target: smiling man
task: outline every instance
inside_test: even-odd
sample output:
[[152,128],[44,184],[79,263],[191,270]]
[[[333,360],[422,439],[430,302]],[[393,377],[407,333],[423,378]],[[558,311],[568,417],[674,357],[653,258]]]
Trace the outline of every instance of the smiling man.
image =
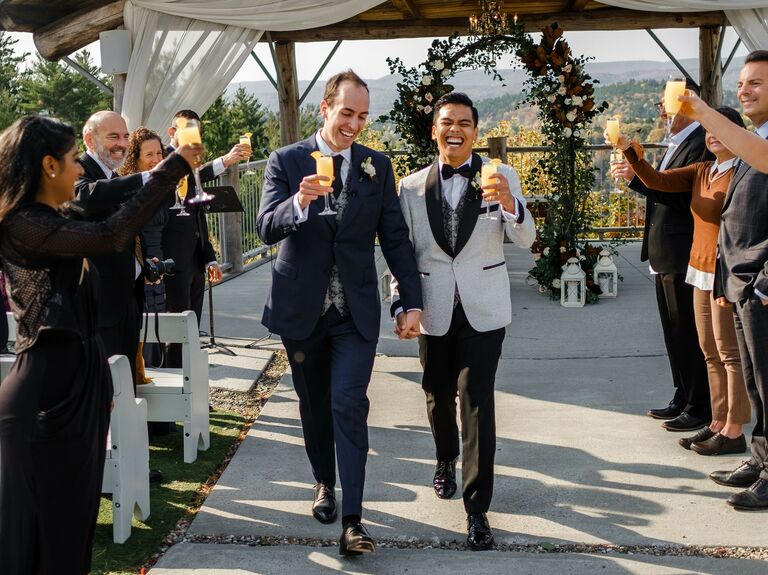
[[[535,225],[522,194],[517,174],[511,166],[498,165],[494,183],[479,188],[477,181],[483,165],[490,161],[471,152],[477,133],[478,113],[469,97],[462,93],[452,92],[441,97],[435,104],[432,138],[436,141],[439,153],[438,162],[401,180],[399,198],[414,247],[426,306],[421,317],[419,348],[423,371],[422,386],[426,396],[427,412],[435,443],[437,464],[433,479],[434,491],[439,499],[451,499],[457,490],[455,471],[460,449],[456,402],[458,394],[462,427],[462,495],[467,518],[467,545],[474,550],[484,550],[493,547],[493,535],[486,516],[492,498],[494,457],[496,449],[494,388],[495,376],[507,325],[511,322],[510,285],[504,257],[504,234],[520,248],[529,248],[535,239]],[[395,288],[392,308],[402,337],[418,336],[418,331],[411,331]],[[491,207],[490,215],[486,213],[486,201]]]
[[[374,250],[376,237],[390,269],[400,278],[408,329],[417,329],[423,300],[412,246],[395,191],[393,169],[387,156],[355,143],[368,118],[369,95],[366,83],[350,70],[333,76],[326,85],[320,109],[324,122],[322,129],[304,141],[277,150],[268,157],[257,231],[266,244],[281,242],[262,321],[271,332],[281,336],[292,370],[292,378],[299,402],[305,445],[315,482],[312,515],[322,523],[333,523],[337,517],[335,490],[337,457],[343,495],[340,554],[357,554],[375,551],[374,542],[361,522],[363,493],[368,445],[367,417],[369,408],[367,393],[375,356],[381,314]],[[314,155],[334,156],[334,180],[317,175]],[[324,195],[333,195],[334,215],[323,215]]]

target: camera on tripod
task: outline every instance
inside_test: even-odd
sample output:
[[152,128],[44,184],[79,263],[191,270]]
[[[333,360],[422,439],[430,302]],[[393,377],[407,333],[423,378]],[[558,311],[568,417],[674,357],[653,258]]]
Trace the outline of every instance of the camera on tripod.
[[165,275],[172,275],[175,271],[175,263],[173,259],[169,258],[164,260],[156,261],[152,258],[145,259],[144,273],[146,278],[150,283],[154,283],[160,280]]

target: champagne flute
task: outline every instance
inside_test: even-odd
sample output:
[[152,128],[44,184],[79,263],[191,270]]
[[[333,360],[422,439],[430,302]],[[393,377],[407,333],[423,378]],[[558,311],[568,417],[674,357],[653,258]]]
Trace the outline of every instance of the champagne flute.
[[[324,156],[318,151],[316,151],[311,154],[316,162],[316,175],[329,177],[331,184],[334,179],[334,173],[333,156]],[[324,216],[337,214],[338,213],[330,207],[328,195],[327,193],[324,197],[325,203],[325,209],[318,214]]]
[[[177,141],[180,147],[186,144],[202,144],[200,129],[200,123],[194,119],[179,118],[179,123],[176,132]],[[193,173],[196,186],[196,195],[188,201],[190,203],[202,203],[211,201],[214,198],[203,190],[198,168],[194,168]]]
[[678,78],[670,78],[665,85],[664,100],[664,106],[667,120],[666,133],[663,143],[670,145],[672,135],[671,130],[675,115],[679,112],[682,102],[678,101],[678,97],[685,95],[686,85],[686,80]]
[[175,205],[170,209],[181,209],[177,215],[178,216],[190,216],[191,214],[185,210],[184,202],[186,198],[188,191],[188,177],[183,177],[179,182],[176,188],[176,192],[177,200]]
[[[616,149],[611,150],[610,165],[612,166],[620,164],[624,162],[623,154],[620,150]],[[617,174],[613,176],[614,185],[613,189],[609,192],[612,194],[617,194],[624,193],[620,186],[620,178]]]
[[[251,148],[251,140],[252,132],[246,132],[239,137],[239,144],[243,145],[247,145]],[[250,169],[250,155],[246,162],[246,168],[244,174],[249,176],[251,175],[255,175],[255,171]]]
[[[490,162],[482,164],[481,171],[481,186],[492,185],[498,181],[496,177],[498,165],[502,163],[500,159],[494,158]],[[480,219],[497,220],[498,216],[490,214],[490,202],[486,202],[486,212],[477,217]]]
[[[623,161],[623,154],[617,147],[620,134],[620,118],[616,116],[607,120],[605,133],[607,138],[613,147],[611,151],[609,162],[611,166],[619,164]],[[614,186],[610,193],[623,193],[619,185],[619,180],[617,176],[613,176]]]

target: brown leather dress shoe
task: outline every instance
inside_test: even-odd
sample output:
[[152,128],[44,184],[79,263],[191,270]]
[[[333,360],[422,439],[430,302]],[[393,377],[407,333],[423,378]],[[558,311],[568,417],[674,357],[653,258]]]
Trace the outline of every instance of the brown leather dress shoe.
[[713,471],[709,476],[714,482],[727,487],[748,487],[755,483],[760,477],[760,469],[752,464],[751,461],[744,461],[739,467],[731,471]]
[[690,450],[693,443],[697,443],[705,441],[716,434],[708,427],[704,427],[691,437],[682,438],[677,442],[685,449]]
[[742,453],[746,451],[747,447],[745,438],[743,434],[736,438],[729,438],[719,433],[715,433],[712,437],[704,441],[692,443],[691,448],[693,451],[701,455],[712,455],[727,454]]
[[728,498],[726,503],[738,510],[752,511],[757,510],[764,510],[768,509],[768,480],[760,478],[746,490],[735,494]]

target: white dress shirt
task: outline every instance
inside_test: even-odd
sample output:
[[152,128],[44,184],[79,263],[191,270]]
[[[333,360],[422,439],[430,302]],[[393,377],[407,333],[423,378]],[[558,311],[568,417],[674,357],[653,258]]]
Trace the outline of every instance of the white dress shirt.
[[[318,149],[324,156],[332,156],[341,155],[343,159],[340,169],[340,176],[342,183],[346,181],[349,171],[351,163],[351,147],[338,152],[334,152],[323,139],[319,130],[315,136]],[[308,213],[309,207],[302,209],[299,200],[299,194],[295,193],[293,198],[294,214],[294,219],[296,226],[308,220]]]

